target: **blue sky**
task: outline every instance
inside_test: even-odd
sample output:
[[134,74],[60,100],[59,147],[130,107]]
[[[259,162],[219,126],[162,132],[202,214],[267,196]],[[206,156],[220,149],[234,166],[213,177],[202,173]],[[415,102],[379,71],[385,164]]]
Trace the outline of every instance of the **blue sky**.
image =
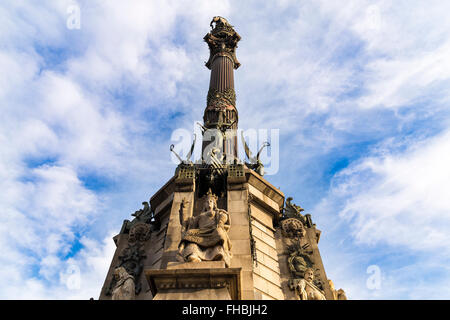
[[[237,53],[241,66],[234,74],[241,129],[279,129],[280,170],[266,178],[309,212],[322,233],[319,246],[328,277],[352,299],[450,299],[450,212],[450,107],[450,21],[447,16],[450,5],[440,1],[245,1],[59,1],[7,1],[0,4],[0,193],[0,277],[0,298],[75,299],[97,298],[114,251],[112,237],[119,232],[122,223],[173,175],[175,168],[169,152],[172,133],[179,128],[192,131],[194,122],[201,121],[209,82],[209,71],[204,65],[209,51],[202,38],[208,31],[212,16],[225,16],[242,36]],[[75,4],[80,8],[81,29],[67,29],[68,8]],[[369,267],[375,265],[381,272],[379,289],[367,285]]]

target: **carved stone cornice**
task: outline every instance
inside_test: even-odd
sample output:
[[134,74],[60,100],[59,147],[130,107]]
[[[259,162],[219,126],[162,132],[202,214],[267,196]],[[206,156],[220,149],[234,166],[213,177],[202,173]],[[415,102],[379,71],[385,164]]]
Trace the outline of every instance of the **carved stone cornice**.
[[[210,268],[206,268],[202,267],[201,263],[187,263],[182,265],[176,269],[148,269],[144,271],[151,291],[154,297],[159,292],[172,289],[186,290],[187,289],[214,289],[227,288],[232,300],[237,300],[241,299],[241,268],[217,268],[214,266]],[[194,269],[191,265],[196,265]],[[189,268],[183,268],[183,265]]]

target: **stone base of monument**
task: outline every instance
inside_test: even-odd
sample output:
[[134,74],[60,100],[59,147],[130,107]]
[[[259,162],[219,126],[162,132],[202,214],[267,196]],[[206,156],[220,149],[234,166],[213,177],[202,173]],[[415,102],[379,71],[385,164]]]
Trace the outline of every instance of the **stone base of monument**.
[[190,262],[186,263],[174,262],[170,262],[166,269],[149,269],[145,270],[145,274],[154,298],[154,300],[237,300],[241,299],[241,268],[226,268],[224,261],[205,261],[201,262]]

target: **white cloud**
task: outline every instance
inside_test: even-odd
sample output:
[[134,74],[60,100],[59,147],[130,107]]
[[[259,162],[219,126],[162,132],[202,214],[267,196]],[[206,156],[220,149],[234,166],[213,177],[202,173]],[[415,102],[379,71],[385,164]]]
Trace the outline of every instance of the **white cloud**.
[[114,243],[111,238],[114,235],[110,232],[107,237],[101,241],[85,238],[80,241],[84,247],[77,255],[65,261],[60,261],[58,258],[50,257],[43,259],[44,268],[41,268],[41,276],[45,277],[46,281],[30,275],[23,267],[20,260],[10,260],[16,262],[16,266],[10,263],[3,265],[0,270],[0,274],[4,280],[2,284],[2,288],[0,295],[1,299],[64,299],[87,300],[91,298],[98,299],[115,247]]
[[[98,299],[103,283],[105,279],[116,247],[112,238],[116,234],[109,232],[107,237],[100,242],[96,240],[88,238],[81,239],[81,242],[84,247],[73,259],[69,259],[66,263],[67,269],[61,273],[61,281],[65,286],[69,290],[57,296],[60,299],[87,299],[91,298]],[[79,287],[71,287],[68,282],[70,276],[73,275],[72,269],[80,271],[80,278]],[[70,267],[75,266],[76,268]]]
[[383,242],[392,245],[406,246],[413,250],[425,250],[429,249],[440,250],[441,254],[448,254],[446,243],[450,241],[449,235],[447,231],[450,226],[450,200],[447,196],[447,191],[450,186],[450,169],[448,165],[450,161],[450,132],[448,131],[440,135],[415,143],[406,152],[398,154],[392,153],[366,158],[342,171],[336,177],[332,193],[347,199],[346,204],[340,214],[342,218],[351,219],[355,238],[360,242],[370,243]]
[[[90,218],[95,214],[98,205],[96,196],[90,191],[84,188],[72,168],[44,165],[27,172],[27,176],[10,177],[2,176],[0,188],[7,191],[0,197],[1,225],[0,245],[4,248],[0,259],[1,263],[0,272],[4,281],[3,289],[0,295],[5,298],[22,298],[33,297],[38,298],[46,284],[42,280],[52,284],[61,267],[63,257],[69,253],[75,239],[75,232],[81,225],[88,226]],[[41,297],[51,297],[48,293]],[[38,279],[38,274],[42,279]]]
[[[450,252],[447,244],[450,240],[448,231],[450,227],[450,201],[447,195],[450,184],[450,170],[448,166],[450,159],[450,131],[446,130],[439,135],[425,138],[407,139],[400,141],[390,140],[373,149],[372,155],[360,159],[337,173],[332,179],[329,194],[312,211],[320,229],[326,232],[322,236],[320,248],[327,268],[328,276],[347,291],[350,297],[362,299],[442,299],[448,296],[448,286],[450,275],[447,265],[450,258]],[[367,279],[366,268],[373,264],[380,266],[382,273],[382,288],[378,290],[371,290],[365,286]]]
[[[1,210],[4,214],[0,218],[2,222],[2,245],[17,249],[27,249],[31,253],[44,256],[51,254],[64,253],[69,242],[74,240],[73,228],[80,224],[86,224],[89,218],[97,209],[97,197],[90,191],[85,189],[71,168],[48,166],[41,166],[27,173],[28,177],[14,177],[18,180],[6,179],[1,182],[2,190],[9,190],[1,199]],[[24,181],[17,181],[21,179],[27,179]]]

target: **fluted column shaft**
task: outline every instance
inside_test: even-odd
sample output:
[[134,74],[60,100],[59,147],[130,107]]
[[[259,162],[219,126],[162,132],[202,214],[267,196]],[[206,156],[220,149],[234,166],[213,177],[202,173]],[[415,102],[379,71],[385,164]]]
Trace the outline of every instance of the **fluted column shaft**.
[[[215,27],[203,38],[208,45],[210,50],[210,56],[206,65],[211,71],[210,84],[207,99],[207,105],[205,109],[203,120],[205,129],[213,129],[220,134],[219,140],[223,141],[214,146],[224,153],[227,160],[233,160],[237,158],[237,138],[235,134],[238,122],[238,115],[236,107],[236,97],[234,89],[234,70],[240,66],[235,54],[235,50],[240,37],[227,20],[221,17],[214,17],[211,26],[215,23]],[[211,142],[210,140],[205,140],[206,136],[204,134],[203,139],[203,151]],[[210,133],[208,133],[208,139],[210,138]]]

